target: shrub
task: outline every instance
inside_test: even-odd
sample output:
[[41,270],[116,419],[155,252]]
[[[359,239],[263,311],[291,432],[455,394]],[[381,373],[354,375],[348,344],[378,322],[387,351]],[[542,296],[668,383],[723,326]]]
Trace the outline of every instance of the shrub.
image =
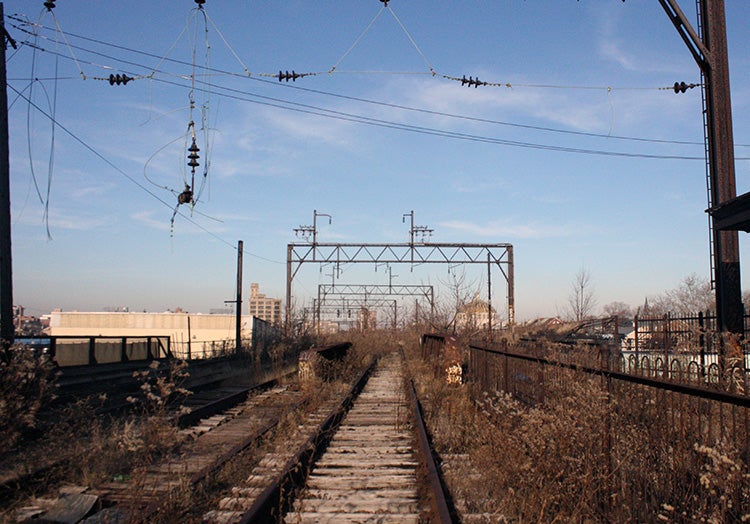
[[14,345],[0,357],[0,425],[3,429],[3,437],[0,441],[0,453],[6,452],[14,446],[25,432],[37,426],[37,417],[40,410],[45,404],[54,398],[55,365],[46,353],[21,345]]

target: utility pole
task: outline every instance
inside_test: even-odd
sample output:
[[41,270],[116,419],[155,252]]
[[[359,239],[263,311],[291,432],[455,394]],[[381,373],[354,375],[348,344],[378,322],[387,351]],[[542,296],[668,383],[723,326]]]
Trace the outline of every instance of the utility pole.
[[[733,137],[727,44],[725,6],[724,0],[699,0],[699,34],[695,31],[675,0],[658,0],[688,48],[699,67],[704,80],[703,89],[705,100],[705,124],[707,147],[710,208],[714,208],[736,197]],[[713,246],[713,260],[718,327],[720,331],[742,334],[744,330],[741,290],[738,231],[719,231],[711,220],[711,231]]]
[[236,353],[239,354],[242,348],[241,328],[242,297],[242,282],[243,260],[243,240],[238,240],[237,271],[236,294]]
[[224,303],[236,304],[236,318],[235,341],[235,350],[236,354],[239,354],[242,348],[241,329],[242,293],[242,279],[243,257],[243,241],[239,239],[237,249],[238,252],[237,257],[236,292],[236,296],[235,300],[225,300]]
[[16,44],[4,27],[4,4],[0,1],[0,24],[2,31],[2,45],[0,45],[0,337],[3,349],[6,354],[14,341],[12,263],[11,234],[10,179],[9,150],[8,110],[7,97],[6,46],[8,42],[16,49]]

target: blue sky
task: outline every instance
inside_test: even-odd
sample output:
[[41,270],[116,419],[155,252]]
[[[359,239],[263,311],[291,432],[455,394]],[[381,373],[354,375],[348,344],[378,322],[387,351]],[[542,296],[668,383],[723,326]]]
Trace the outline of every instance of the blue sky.
[[[207,0],[208,33],[190,0],[58,1],[52,17],[38,1],[4,1],[5,14],[41,24],[34,54],[29,26],[11,18],[7,23],[10,34],[23,45],[8,52],[14,276],[14,302],[39,315],[54,308],[92,310],[118,305],[153,312],[178,307],[205,313],[235,297],[236,242],[243,239],[245,296],[251,282],[260,282],[263,294],[284,297],[287,243],[298,241],[292,229],[312,223],[313,210],[332,215],[332,223],[319,222],[319,242],[407,242],[409,233],[402,214],[415,210],[415,224],[432,227],[434,242],[512,243],[515,251],[515,295],[518,320],[563,313],[574,274],[583,266],[591,275],[599,305],[620,301],[636,306],[694,273],[709,277],[705,169],[699,88],[678,95],[668,88],[676,81],[700,82],[697,65],[656,0],[506,1],[391,0],[385,10],[380,0],[247,2]],[[727,0],[727,16],[738,193],[750,191],[750,2]],[[170,217],[184,183],[191,86],[202,174],[207,128],[210,152],[207,184],[192,212],[183,205],[170,232]],[[393,267],[394,284],[444,284],[452,279],[447,267]],[[294,282],[295,304],[304,304],[321,283],[331,283],[331,267],[303,267]],[[388,283],[385,268],[343,268],[339,283]],[[265,76],[281,70],[319,73],[287,83]],[[471,286],[486,290],[484,267],[464,272]],[[499,274],[494,277],[494,304],[504,311],[505,289]],[[499,84],[473,88],[445,78],[465,76]],[[119,73],[137,77],[122,87],[98,79]],[[741,262],[750,261],[747,235],[741,232]],[[694,21],[694,1],[679,2]],[[201,106],[206,105],[207,124],[201,125]]]

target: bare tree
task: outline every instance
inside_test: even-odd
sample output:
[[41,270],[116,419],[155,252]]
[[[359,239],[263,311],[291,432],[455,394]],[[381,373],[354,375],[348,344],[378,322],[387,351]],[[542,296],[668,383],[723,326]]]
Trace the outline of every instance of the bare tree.
[[606,305],[602,307],[602,311],[605,316],[612,317],[617,317],[623,320],[633,320],[634,312],[633,308],[629,305],[623,302],[616,301]]
[[472,290],[477,288],[475,281],[470,281],[467,277],[464,272],[458,274],[451,272],[451,280],[446,282],[441,280],[442,287],[447,289],[448,297],[444,300],[437,300],[435,315],[431,321],[433,328],[442,331],[451,331],[455,333],[458,327],[456,321],[459,314],[462,310],[477,294]]
[[568,305],[570,316],[576,321],[580,321],[590,316],[597,302],[594,293],[592,279],[590,272],[586,268],[581,267],[575,276],[571,284],[571,291],[568,297]]
[[695,314],[701,311],[713,310],[715,302],[714,295],[708,279],[693,273],[683,278],[678,287],[658,295],[650,300],[650,311],[658,313],[671,313],[682,316]]

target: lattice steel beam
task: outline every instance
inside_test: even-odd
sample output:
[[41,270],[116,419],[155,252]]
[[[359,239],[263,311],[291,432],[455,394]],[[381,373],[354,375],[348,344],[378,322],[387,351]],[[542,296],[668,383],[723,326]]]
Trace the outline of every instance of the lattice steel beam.
[[514,324],[514,279],[513,246],[507,243],[489,244],[441,243],[368,243],[361,244],[322,243],[288,244],[287,269],[286,325],[289,330],[291,323],[292,281],[304,263],[331,264],[335,265],[358,263],[381,264],[401,264],[405,263],[414,265],[429,264],[485,264],[490,268],[494,265],[498,267],[506,280],[508,292],[508,322]]

